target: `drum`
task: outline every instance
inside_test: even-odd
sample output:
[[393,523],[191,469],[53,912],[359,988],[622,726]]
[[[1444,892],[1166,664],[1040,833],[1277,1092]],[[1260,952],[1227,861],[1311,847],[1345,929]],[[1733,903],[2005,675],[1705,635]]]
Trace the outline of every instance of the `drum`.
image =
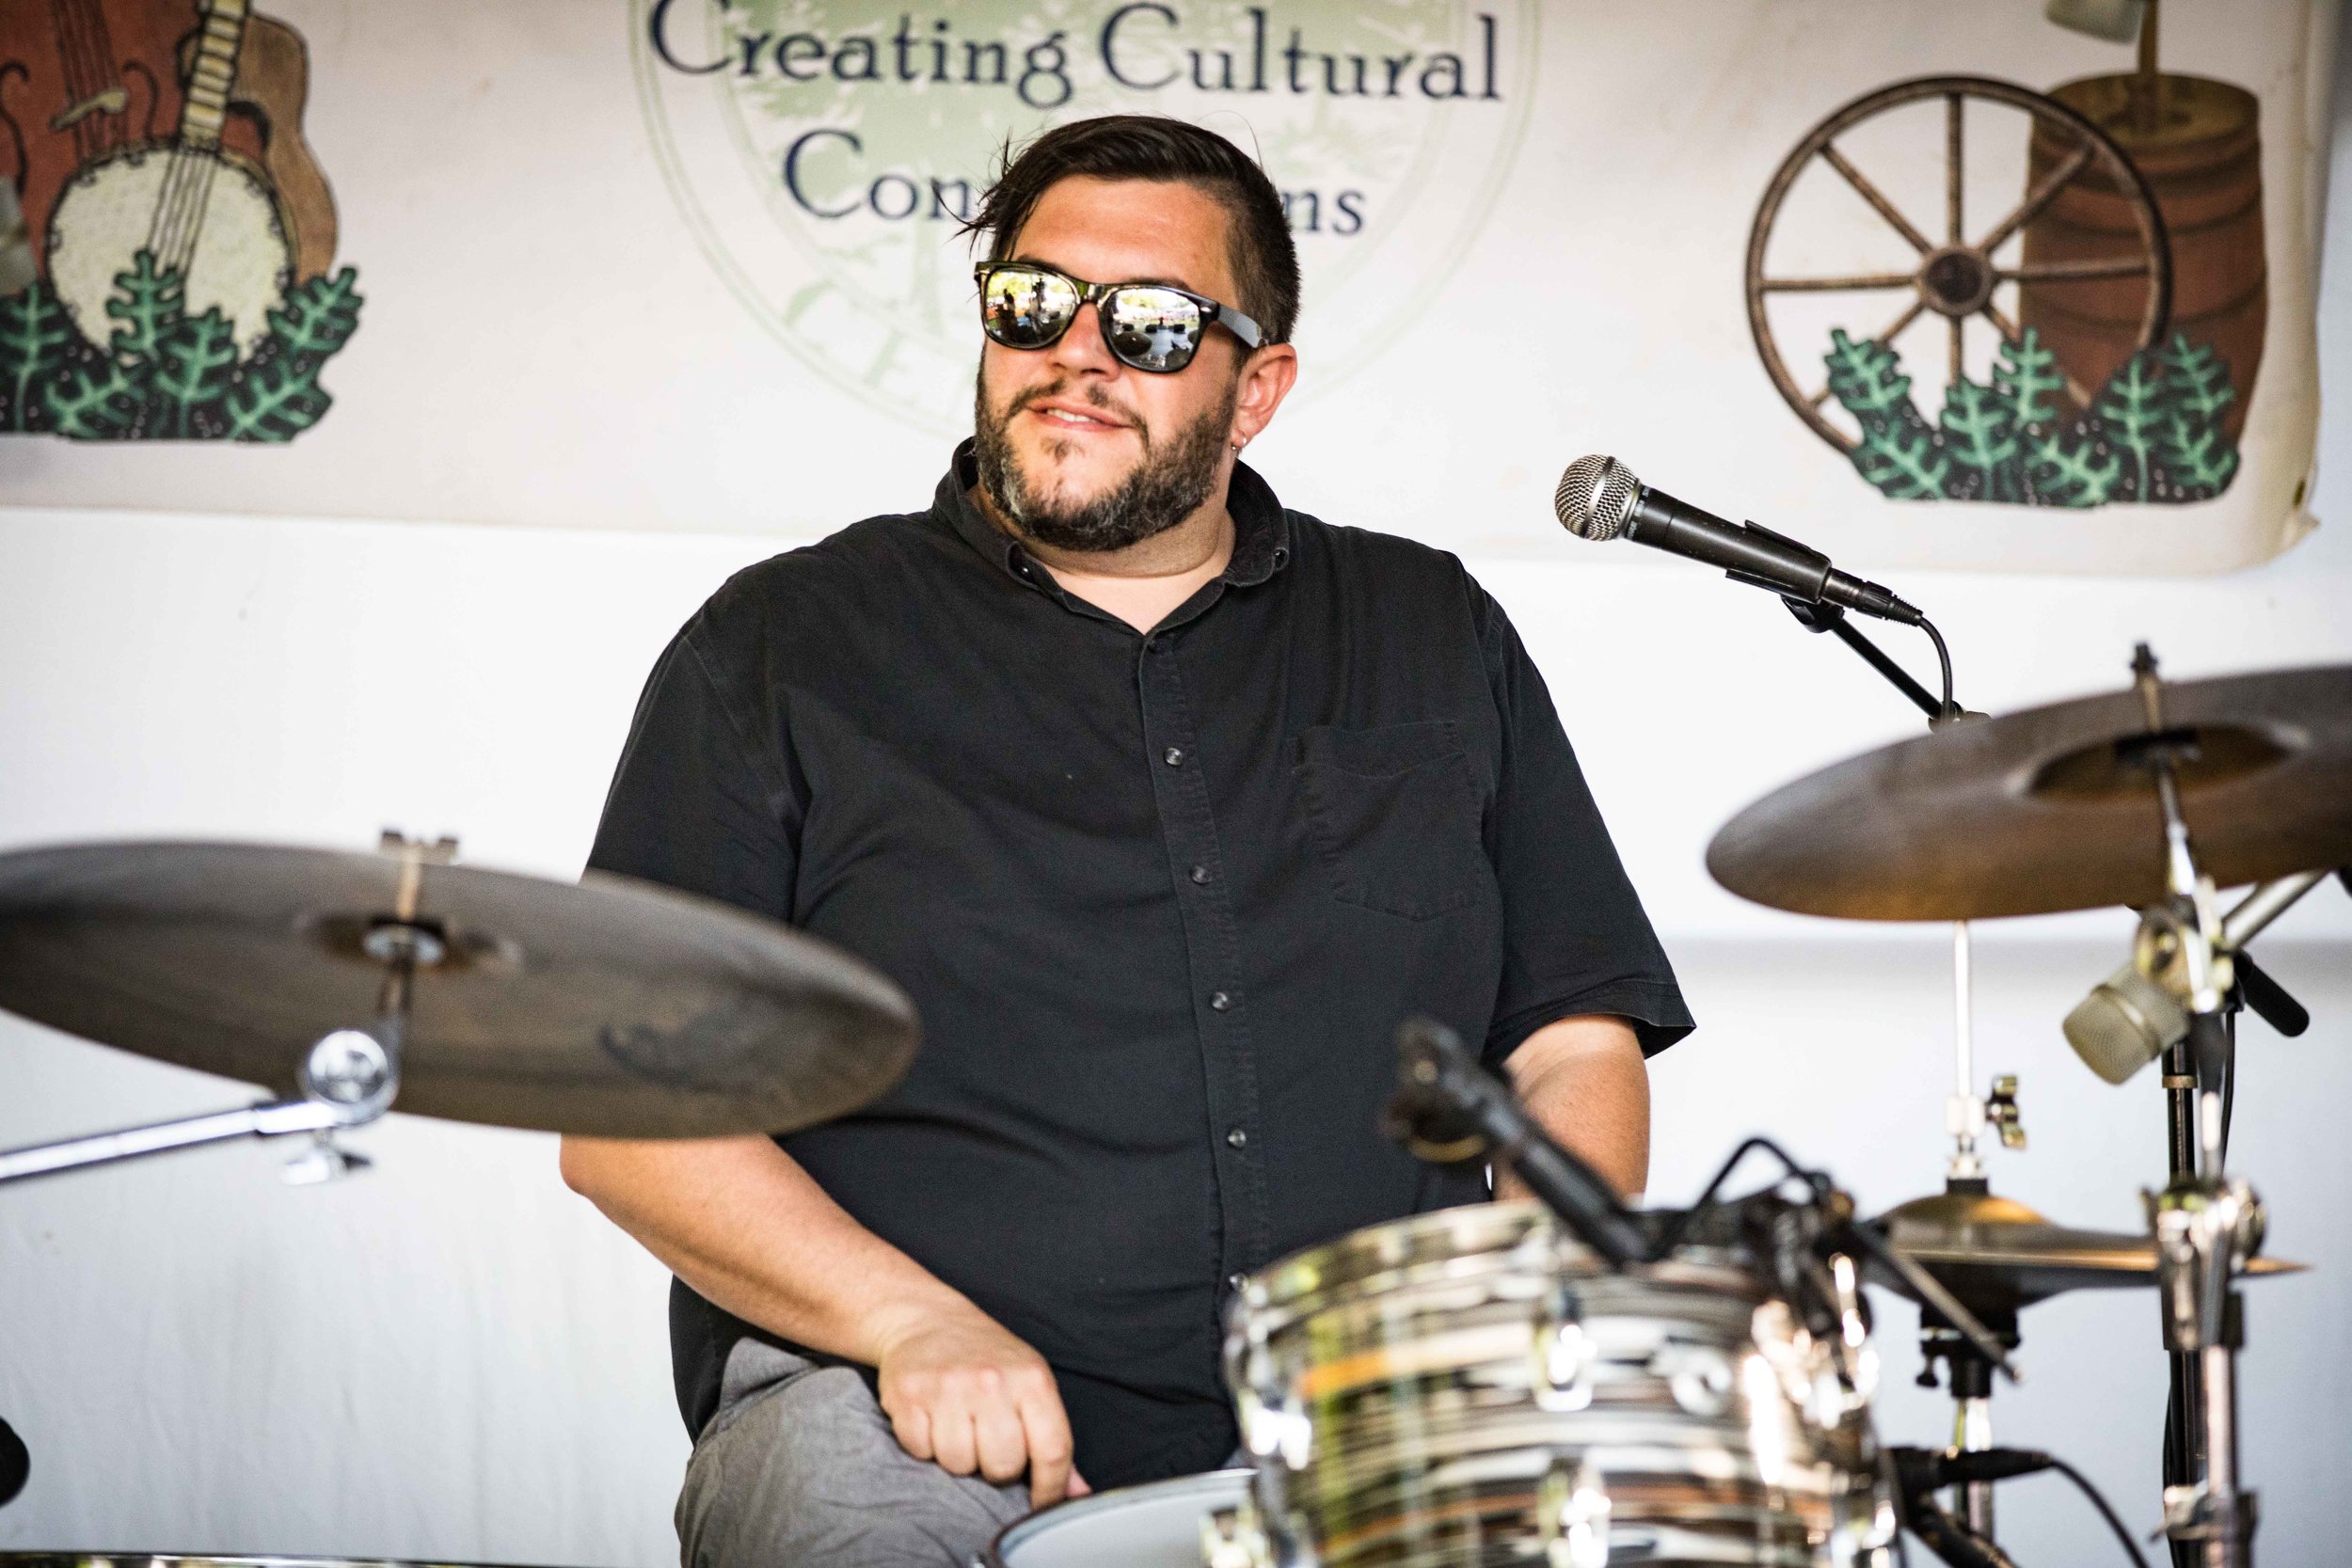
[[1007,1527],[974,1568],[1205,1568],[1204,1533],[1231,1528],[1231,1520],[1248,1498],[1249,1471],[1229,1470],[1188,1476],[1103,1493],[1065,1502]]
[[1891,1509],[1882,1508],[1867,1402],[1875,1370],[1854,1314],[1843,1334],[1815,1338],[1731,1252],[1687,1247],[1668,1260],[1617,1274],[1561,1233],[1534,1203],[1470,1205],[1370,1227],[1278,1264],[1247,1281],[1230,1310],[1225,1369],[1257,1474],[1238,1524],[1259,1563],[1448,1568],[1539,1561],[1565,1568],[1608,1563],[1816,1565],[1866,1560],[1893,1532]]

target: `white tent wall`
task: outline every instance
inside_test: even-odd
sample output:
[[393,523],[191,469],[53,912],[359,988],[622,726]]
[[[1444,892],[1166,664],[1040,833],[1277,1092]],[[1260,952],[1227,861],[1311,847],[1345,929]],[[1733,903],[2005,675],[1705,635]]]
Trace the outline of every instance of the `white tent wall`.
[[[669,1396],[661,1271],[559,1183],[550,1138],[396,1118],[355,1139],[377,1168],[323,1191],[280,1188],[271,1149],[197,1153],[0,1190],[0,1411],[33,1447],[33,1481],[0,1515],[0,1545],[246,1550],[651,1567],[675,1558],[667,1512],[687,1447]],[[641,678],[668,634],[728,572],[774,547],[751,538],[21,510],[0,515],[0,846],[117,835],[220,835],[364,847],[382,825],[462,834],[469,860],[568,877],[580,865]],[[1702,846],[1735,807],[1800,771],[1915,729],[1915,715],[1840,648],[1800,634],[1772,599],[1626,547],[1565,561],[1470,562],[1513,613],[1548,676],[1627,860],[1685,974],[1702,1031],[1657,1062],[1656,1198],[1686,1198],[1740,1132],[1768,1129],[1883,1206],[1935,1185],[1952,1004],[1943,932],[1852,928],[1750,911],[1706,881]],[[2317,1020],[2293,1043],[2249,1023],[2234,1148],[2274,1211],[2272,1250],[2317,1268],[2249,1291],[2246,1471],[2263,1495],[2267,1564],[2339,1562],[2352,1337],[2352,1175],[2339,1130],[2352,1102],[2352,900],[2328,887],[2282,920],[2264,956]],[[2150,638],[2177,676],[2352,659],[2352,410],[2339,400],[2324,416],[2317,535],[2265,567],[2214,579],[2003,578],[1907,572],[1897,585],[1945,626],[1969,705],[1995,711],[2119,684],[2133,640]],[[1992,1157],[1995,1187],[2074,1225],[2135,1227],[2138,1186],[2161,1179],[2160,1111],[2152,1074],[2114,1091],[2074,1063],[2056,1028],[2066,1006],[2122,957],[2130,919],[2114,912],[1983,927],[1977,995],[1980,1070],[2021,1070],[2031,1150]],[[2026,1386],[1996,1400],[2001,1436],[2074,1458],[2140,1529],[2152,1525],[2163,1369],[2150,1294],[2061,1299],[2026,1314]],[[238,1103],[243,1090],[0,1019],[0,1145]],[[2005,1490],[2006,1532],[2025,1561],[2099,1562],[2117,1550],[2082,1502],[2048,1478]],[[1911,1310],[1883,1302],[1883,1426],[1896,1441],[1939,1442],[1947,1407],[1912,1384]],[[2336,190],[2322,288],[2321,368],[2330,390],[2352,383],[2352,198]],[[1291,504],[1316,509],[1317,475],[1284,468],[1278,428],[1266,469]],[[1657,481],[1719,511],[1740,508],[1697,464]],[[875,509],[921,503],[933,476],[911,471],[875,489]],[[1893,629],[1884,641],[1917,668],[1925,649]],[[1549,465],[1591,444],[1565,430]],[[1764,518],[1802,538],[1806,518]]]

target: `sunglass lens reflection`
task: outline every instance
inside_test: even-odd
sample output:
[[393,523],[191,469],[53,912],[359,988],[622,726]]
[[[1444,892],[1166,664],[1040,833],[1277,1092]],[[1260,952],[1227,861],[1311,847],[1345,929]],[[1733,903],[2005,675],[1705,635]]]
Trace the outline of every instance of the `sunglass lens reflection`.
[[1199,307],[1183,295],[1159,288],[1128,288],[1112,293],[1108,300],[1109,346],[1122,361],[1146,371],[1169,372],[1184,369],[1196,351],[1201,325]]
[[1066,280],[1047,273],[1009,267],[989,275],[983,293],[984,325],[990,337],[1010,348],[1041,347],[1057,339],[1072,318],[1078,302],[1076,292]]

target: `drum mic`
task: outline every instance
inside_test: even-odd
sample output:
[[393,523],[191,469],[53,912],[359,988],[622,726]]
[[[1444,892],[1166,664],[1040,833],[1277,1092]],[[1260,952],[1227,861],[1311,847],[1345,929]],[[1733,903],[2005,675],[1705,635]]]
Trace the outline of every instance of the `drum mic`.
[[1596,454],[1581,458],[1567,467],[1554,496],[1555,514],[1570,533],[1597,543],[1620,536],[1724,569],[1728,577],[1806,604],[1827,603],[1881,619],[1917,626],[1923,614],[1884,587],[1834,569],[1825,555],[1750,522],[1735,525],[1644,484],[1614,457]]
[[1527,1113],[1505,1085],[1476,1064],[1454,1031],[1425,1018],[1408,1020],[1398,1031],[1399,1091],[1383,1113],[1383,1131],[1422,1158],[1451,1164],[1485,1155],[1514,1173],[1573,1234],[1617,1269],[1646,1257],[1649,1237],[1591,1167],[1552,1140]]
[[2002,1448],[1969,1450],[1932,1450],[1904,1447],[1891,1447],[1883,1451],[1892,1458],[1901,1489],[1907,1494],[1927,1493],[1960,1484],[2000,1481],[2036,1474],[2055,1467],[2058,1461],[2049,1453],[2035,1450]]
[[[2119,1085],[2188,1037],[2189,1016],[2183,1003],[2129,961],[2099,984],[2065,1017],[2062,1031],[2076,1054],[2104,1080]],[[2306,872],[2258,886],[2223,919],[2218,946],[2233,954],[2245,1002],[2260,1016],[2288,1037],[2298,1035],[2309,1025],[2309,1014],[2242,951],[2246,944],[2330,873]],[[2352,868],[2337,873],[2352,891]]]

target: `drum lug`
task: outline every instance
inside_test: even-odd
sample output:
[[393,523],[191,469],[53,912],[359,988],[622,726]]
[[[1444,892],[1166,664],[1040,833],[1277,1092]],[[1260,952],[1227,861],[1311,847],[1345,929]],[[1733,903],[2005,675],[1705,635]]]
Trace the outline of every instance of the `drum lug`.
[[1538,1407],[1549,1412],[1577,1412],[1591,1405],[1599,1354],[1599,1347],[1580,1320],[1582,1307],[1574,1292],[1564,1288],[1555,1288],[1547,1297],[1545,1318],[1537,1323],[1532,1351],[1532,1389]]
[[1610,1555],[1610,1499],[1598,1469],[1587,1459],[1555,1454],[1538,1487],[1537,1523],[1547,1568],[1607,1568]]
[[1201,1521],[1200,1531],[1204,1568],[1315,1568],[1312,1555],[1278,1554],[1273,1540],[1265,1529],[1254,1492],[1246,1493],[1234,1509],[1214,1511]]
[[1272,1356],[1263,1343],[1252,1343],[1242,1355],[1241,1376],[1235,1380],[1235,1402],[1244,1448],[1261,1462],[1278,1459],[1291,1471],[1304,1470],[1312,1455],[1312,1419],[1298,1401],[1295,1387],[1279,1383]]
[[1653,1354],[1645,1370],[1666,1385],[1677,1406],[1688,1414],[1709,1419],[1719,1418],[1731,1408],[1738,1387],[1738,1376],[1729,1357],[1712,1346],[1669,1343]]

